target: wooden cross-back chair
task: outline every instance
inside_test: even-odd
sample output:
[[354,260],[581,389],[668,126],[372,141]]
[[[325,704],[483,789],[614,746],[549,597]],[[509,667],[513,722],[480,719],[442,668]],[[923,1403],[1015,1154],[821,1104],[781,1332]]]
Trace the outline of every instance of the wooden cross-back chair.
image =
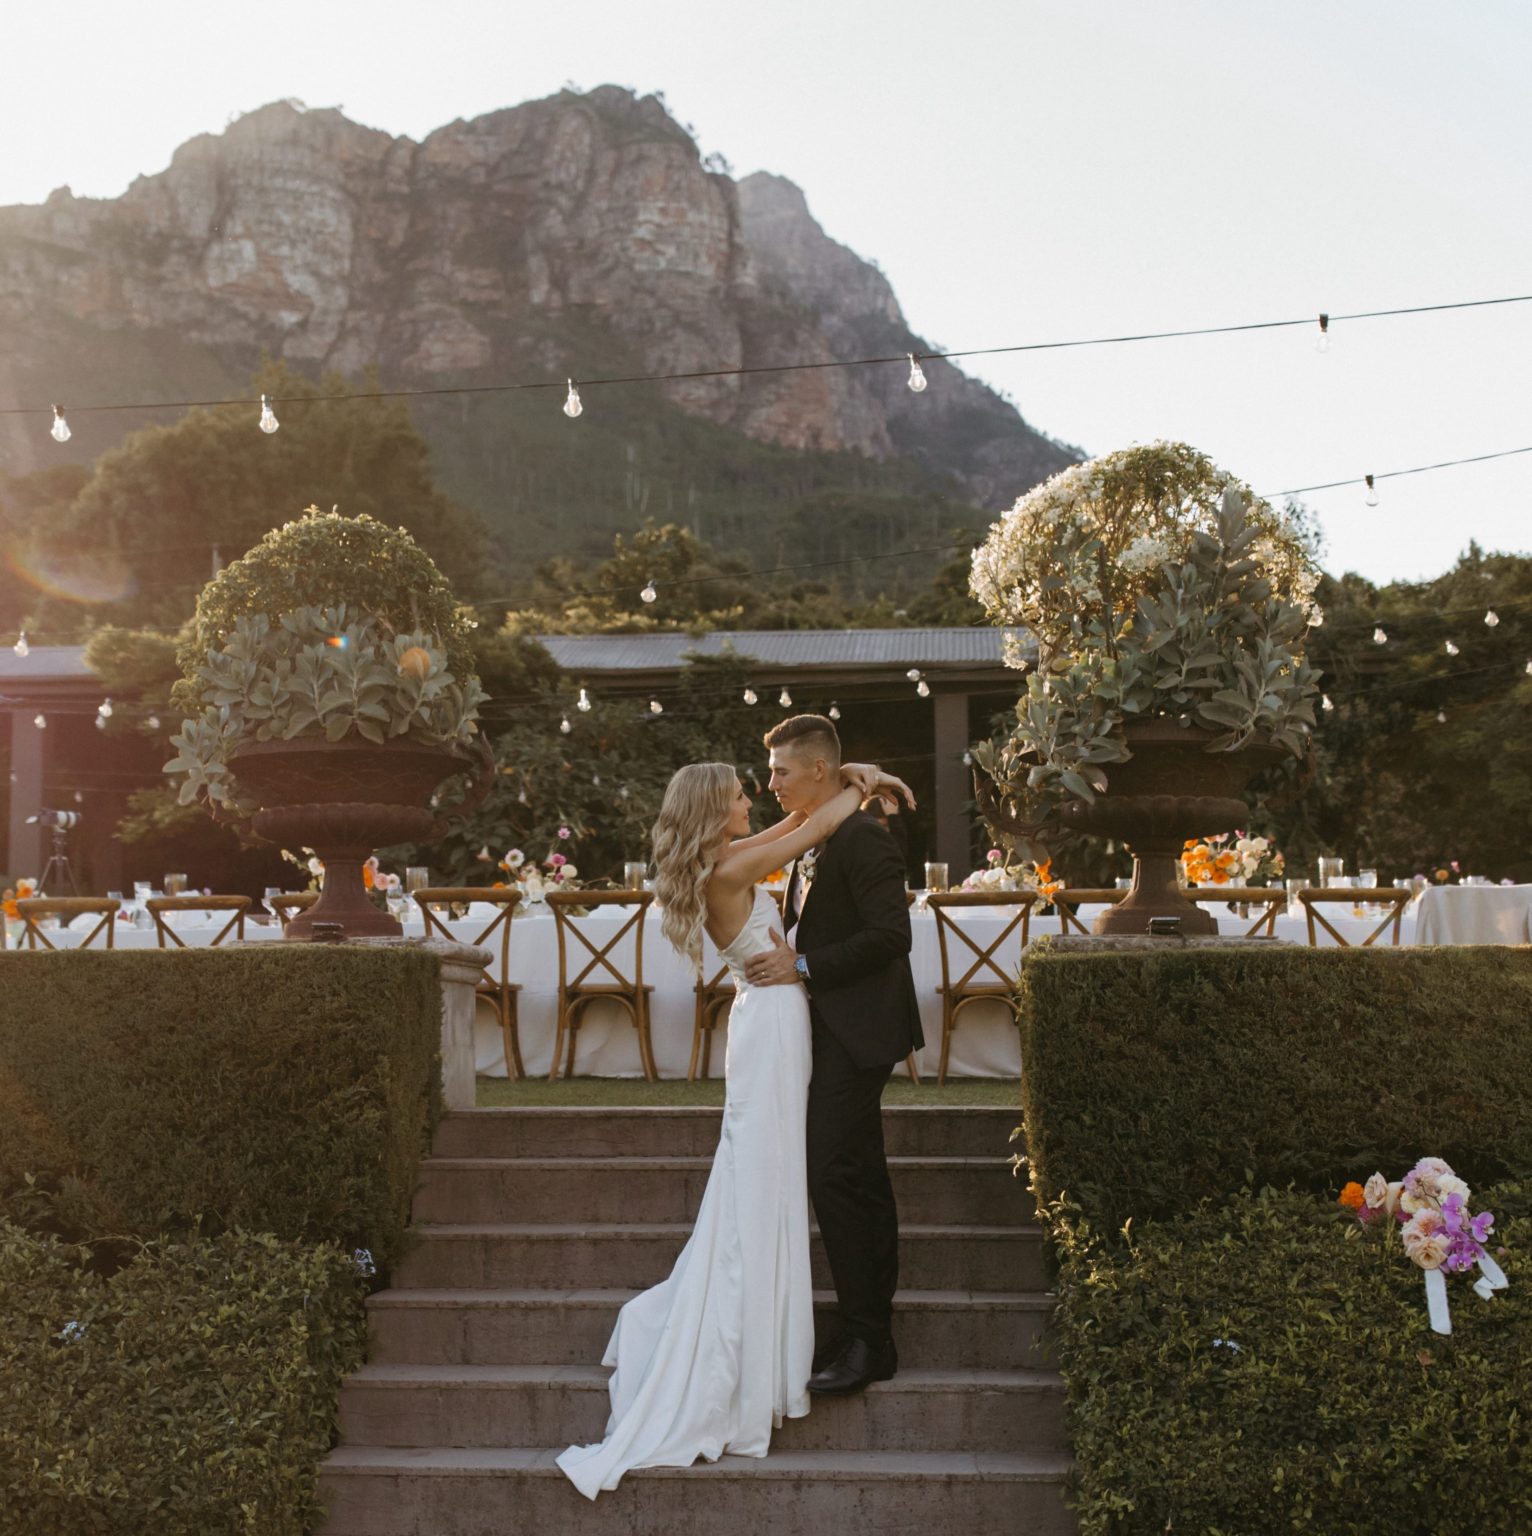
[[[549,1078],[556,1079],[567,1030],[569,1042],[565,1076],[573,1076],[578,1030],[586,1009],[594,1002],[613,1002],[627,1011],[637,1034],[641,1066],[647,1081],[659,1078],[652,1051],[650,1000],[654,989],[643,981],[644,917],[655,896],[650,891],[583,891],[549,892],[545,899],[555,918],[559,958],[559,986],[556,1035]],[[579,908],[593,909],[610,906],[634,908],[632,914],[598,946],[583,928]],[[625,974],[616,952],[630,933],[633,937],[633,975]]]
[[74,919],[82,915],[95,915],[99,919],[76,947],[89,948],[104,933],[104,948],[114,949],[115,918],[119,908],[119,902],[109,898],[75,897],[64,898],[32,897],[16,900],[16,909],[24,924],[23,941],[27,949],[36,950],[39,946],[51,950],[57,949],[41,926],[41,920],[47,917],[58,917],[61,927],[68,927]]
[[209,943],[215,947],[222,944],[233,931],[238,941],[243,941],[245,917],[252,903],[248,896],[175,895],[148,898],[145,904],[154,922],[158,947],[162,949],[169,947],[185,948],[185,942],[178,933],[165,919],[163,914],[184,911],[228,912],[232,914]]
[[441,913],[433,910],[433,905],[469,904],[486,901],[501,908],[471,943],[482,947],[498,934],[498,972],[493,961],[482,969],[482,978],[475,988],[475,996],[485,998],[494,1009],[502,1032],[508,1077],[516,1080],[526,1076],[519,1040],[518,998],[522,987],[509,980],[509,951],[512,921],[522,897],[521,891],[503,887],[424,887],[412,893],[424,919],[426,935],[436,934],[454,942],[459,942],[446,926]]
[[[936,919],[942,981],[938,991],[942,1001],[942,1037],[938,1075],[939,1086],[944,1084],[950,1056],[951,1038],[964,1008],[977,1001],[1002,1002],[1015,1014],[1015,996],[1021,953],[1028,940],[1031,912],[1040,895],[1034,888],[1015,891],[963,891],[929,894],[926,900]],[[983,947],[953,914],[965,908],[1015,908],[1014,914],[996,936]],[[1007,969],[1000,957],[1001,948],[1018,931],[1014,969]]]
[[1245,932],[1243,937],[1275,937],[1275,921],[1288,904],[1285,889],[1269,887],[1215,887],[1188,889],[1184,893],[1188,899],[1199,905],[1213,905],[1221,903],[1239,903],[1263,908]]
[[1067,935],[1071,930],[1080,934],[1088,934],[1089,930],[1078,916],[1078,907],[1090,905],[1115,905],[1125,899],[1129,892],[1114,888],[1067,888],[1055,892],[1051,899],[1060,918],[1060,932]]
[[1404,910],[1414,895],[1411,890],[1397,888],[1342,888],[1322,887],[1301,889],[1297,897],[1304,907],[1309,946],[1318,946],[1318,928],[1322,927],[1339,947],[1353,947],[1352,942],[1341,935],[1319,908],[1326,905],[1350,907],[1358,905],[1388,908],[1377,925],[1356,947],[1372,947],[1387,928],[1392,928],[1389,944],[1396,947],[1400,944],[1401,923]]
[[305,891],[303,892],[287,892],[267,898],[267,905],[276,913],[281,927],[285,930],[293,916],[315,905],[319,899],[319,891]]

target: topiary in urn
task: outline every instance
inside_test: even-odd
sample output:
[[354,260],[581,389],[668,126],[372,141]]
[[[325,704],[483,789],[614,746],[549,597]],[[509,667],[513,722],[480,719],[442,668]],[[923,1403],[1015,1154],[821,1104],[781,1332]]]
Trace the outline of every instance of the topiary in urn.
[[1054,846],[1077,831],[1125,841],[1136,860],[1129,898],[1096,920],[1097,933],[1143,933],[1152,916],[1178,916],[1184,933],[1217,932],[1213,918],[1178,894],[1175,863],[1186,839],[1234,829],[1247,819],[1243,788],[1258,769],[1307,751],[1319,688],[1303,653],[1306,634],[1323,617],[1312,599],[1318,577],[1298,526],[1185,443],[1157,443],[1129,448],[1067,469],[1020,498],[974,553],[970,588],[994,622],[1008,626],[1007,663],[1026,667],[1029,634],[1038,651],[1008,738],[977,748],[976,794],[993,833],[1015,843]]
[[[399,923],[369,901],[361,866],[377,847],[443,835],[482,800],[493,780],[493,762],[475,723],[483,693],[473,672],[469,617],[457,608],[446,580],[409,535],[364,516],[349,518],[313,509],[274,532],[205,587],[180,658],[185,673],[174,696],[190,712],[172,741],[178,753],[165,772],[181,777],[180,801],[203,800],[216,817],[234,822],[243,834],[288,847],[312,846],[326,866],[320,902],[288,924],[287,938],[312,938],[316,924],[338,924],[341,935],[399,934]],[[437,791],[449,778],[473,773],[473,785],[450,819],[434,810]]]

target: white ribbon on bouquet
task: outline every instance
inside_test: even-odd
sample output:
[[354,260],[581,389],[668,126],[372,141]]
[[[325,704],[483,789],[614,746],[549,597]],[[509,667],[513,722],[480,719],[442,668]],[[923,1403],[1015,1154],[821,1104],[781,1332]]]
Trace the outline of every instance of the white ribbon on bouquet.
[[[1430,1325],[1434,1332],[1444,1335],[1452,1334],[1445,1274],[1438,1268],[1423,1271]],[[1484,1300],[1489,1300],[1495,1292],[1508,1287],[1508,1280],[1498,1263],[1486,1254],[1481,1254],[1477,1260],[1481,1275],[1473,1284],[1474,1291]]]

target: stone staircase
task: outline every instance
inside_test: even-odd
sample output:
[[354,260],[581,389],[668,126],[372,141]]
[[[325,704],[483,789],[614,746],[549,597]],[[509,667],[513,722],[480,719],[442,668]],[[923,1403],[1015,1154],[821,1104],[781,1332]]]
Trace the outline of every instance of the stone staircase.
[[[1049,1314],[1038,1228],[1026,1224],[1026,1193],[1009,1170],[1007,1139],[1017,1117],[1013,1109],[888,1108],[884,1121],[902,1232],[901,1285],[894,1312],[901,1372],[853,1399],[816,1399],[812,1413],[777,1430],[769,1456],[630,1473],[616,1491],[588,1504],[553,1465],[566,1444],[599,1440],[609,1411],[602,1354],[621,1303],[668,1273],[700,1200],[720,1130],[718,1109],[481,1109],[448,1115],[422,1171],[414,1206],[416,1242],[388,1289],[371,1297],[369,1363],[343,1386],[340,1443],[320,1471],[329,1513],[324,1536],[500,1536],[513,1531],[711,1536],[730,1529],[767,1536],[902,1532],[1062,1536],[1075,1528],[1062,1499],[1069,1462],[1064,1445],[1062,1384],[1044,1363],[1040,1340]],[[816,1234],[813,1254],[817,1311],[830,1316],[834,1297]]]

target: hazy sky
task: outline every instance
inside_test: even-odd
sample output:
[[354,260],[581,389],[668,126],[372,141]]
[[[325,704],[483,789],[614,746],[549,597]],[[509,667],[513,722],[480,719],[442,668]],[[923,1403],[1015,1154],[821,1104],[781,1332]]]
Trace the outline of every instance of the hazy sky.
[[[1240,0],[947,0],[782,0],[750,8],[689,0],[434,0],[258,0],[241,6],[160,0],[20,6],[12,0],[0,36],[0,203],[37,201],[66,183],[79,195],[118,195],[136,174],[161,171],[179,142],[286,95],[416,139],[442,124],[576,85],[614,82],[665,93],[672,110],[741,174],[765,168],[796,180],[829,233],[883,265],[915,329],[936,343],[967,348],[1532,293],[1532,115],[1524,76],[1532,56],[1532,9],[1524,1],[1298,0],[1259,5]],[[1033,425],[1093,452],[1162,436],[1188,439],[1265,492],[1532,445],[1532,304],[1336,327],[1331,355],[1316,356],[1308,329],[985,359],[964,366],[1010,394]],[[1317,494],[1332,566],[1384,579],[1437,573],[1474,537],[1489,548],[1527,550],[1532,454],[1384,484],[1376,511],[1353,488]]]

